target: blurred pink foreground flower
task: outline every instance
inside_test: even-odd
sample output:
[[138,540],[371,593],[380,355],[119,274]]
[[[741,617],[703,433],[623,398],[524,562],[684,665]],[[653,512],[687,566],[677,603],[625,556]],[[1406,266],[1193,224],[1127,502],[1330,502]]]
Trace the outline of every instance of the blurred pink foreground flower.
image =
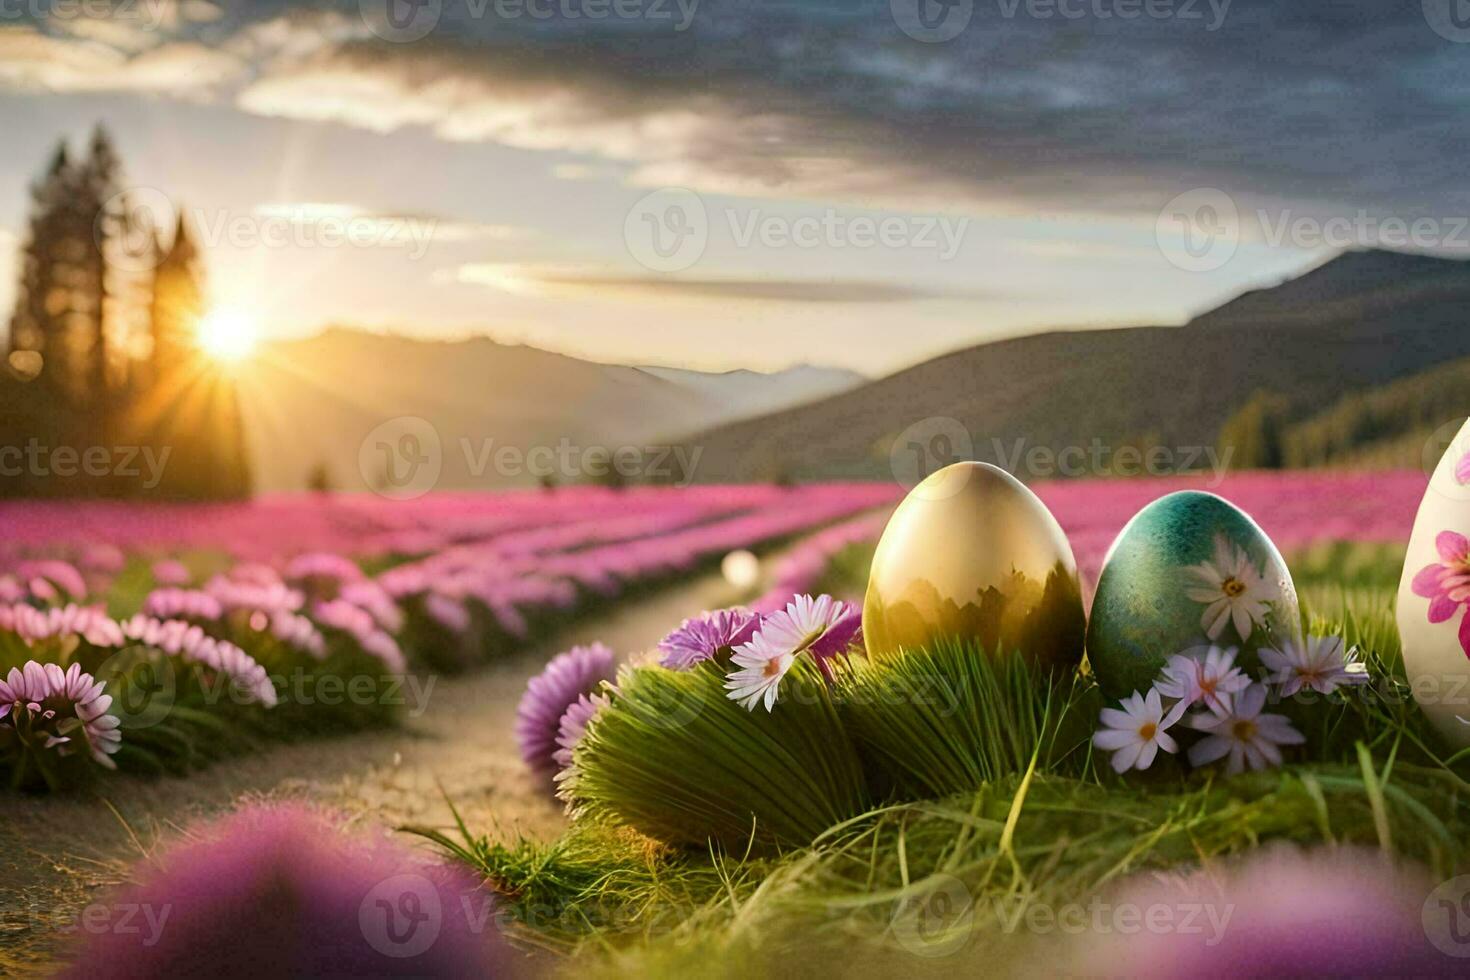
[[101,976],[125,978],[188,977],[230,978],[336,976],[502,977],[524,973],[519,957],[499,939],[492,897],[476,878],[460,867],[425,863],[394,842],[340,832],[322,816],[298,806],[256,806],[194,831],[191,840],[166,854],[157,869],[143,872],[141,883],[118,894],[108,908],[135,908],[136,929],[85,930],[80,952],[63,976],[90,979]]
[[1279,843],[1185,876],[1140,875],[1081,906],[1094,927],[1073,947],[1073,957],[1059,965],[1058,974],[1186,978],[1208,980],[1243,977],[1323,976],[1351,977],[1463,975],[1463,963],[1438,953],[1428,942],[1420,912],[1435,883],[1415,867],[1392,864],[1380,852],[1350,847],[1302,849]]

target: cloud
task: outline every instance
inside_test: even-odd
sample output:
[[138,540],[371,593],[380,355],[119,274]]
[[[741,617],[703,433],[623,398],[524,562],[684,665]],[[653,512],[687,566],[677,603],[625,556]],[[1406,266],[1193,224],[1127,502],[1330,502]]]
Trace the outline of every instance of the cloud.
[[525,265],[510,263],[475,263],[436,273],[436,281],[486,286],[517,295],[562,295],[590,292],[600,295],[645,299],[683,299],[717,301],[758,301],[788,303],[888,304],[933,299],[992,299],[997,297],[923,288],[905,284],[859,280],[807,280],[764,278],[704,278],[621,275],[590,267]]
[[240,60],[223,51],[190,41],[169,42],[133,54],[92,40],[47,35],[29,26],[0,27],[0,85],[28,91],[73,92],[125,91],[167,93],[190,98],[200,97],[205,89],[239,78],[246,67]]
[[1150,216],[1182,189],[1216,186],[1246,197],[1282,200],[1329,193],[1342,203],[1437,210],[1470,205],[1461,176],[1459,134],[1470,121],[1463,67],[1467,49],[1434,34],[1415,2],[1389,6],[1375,0],[1299,5],[1260,0],[1193,5],[1202,17],[1105,16],[1108,4],[1072,5],[1085,16],[1008,14],[1009,5],[975,4],[970,27],[946,44],[919,44],[896,27],[888,0],[854,0],[845,4],[702,4],[687,32],[658,22],[476,17],[472,6],[446,5],[438,30],[417,43],[391,44],[371,35],[353,3],[299,5],[275,1],[232,6],[225,21],[200,26],[179,18],[155,47],[133,52],[78,36],[0,37],[0,83],[67,91],[120,89],[227,98],[245,112],[388,132],[421,127],[444,139],[580,154],[586,162],[560,165],[559,177],[583,179],[600,160],[633,185],[674,186],[753,197],[809,197],[871,205],[978,210],[1046,217],[1054,213]]

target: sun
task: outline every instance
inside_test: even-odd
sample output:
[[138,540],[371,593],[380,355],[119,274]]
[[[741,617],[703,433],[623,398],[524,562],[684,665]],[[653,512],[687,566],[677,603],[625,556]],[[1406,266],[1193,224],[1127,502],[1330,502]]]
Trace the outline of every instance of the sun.
[[254,351],[259,338],[259,324],[255,317],[246,311],[235,307],[217,307],[205,315],[198,325],[198,341],[203,351],[214,360],[233,363],[244,360]]

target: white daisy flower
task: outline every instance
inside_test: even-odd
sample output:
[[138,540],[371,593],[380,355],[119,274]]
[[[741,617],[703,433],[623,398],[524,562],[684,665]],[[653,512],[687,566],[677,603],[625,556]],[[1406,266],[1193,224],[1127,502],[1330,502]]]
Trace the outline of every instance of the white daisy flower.
[[1217,715],[1229,714],[1234,696],[1251,684],[1249,677],[1235,666],[1236,648],[1222,649],[1214,645],[1207,647],[1196,647],[1170,657],[1156,685],[1162,696],[1179,699],[1185,707],[1199,702]]
[[725,684],[730,699],[738,701],[748,710],[753,711],[763,700],[766,711],[771,712],[777,699],[780,682],[795,663],[796,655],[763,642],[759,633],[752,641],[735,649],[732,654],[732,662],[741,669],[733,671],[727,676]]
[[1201,621],[1209,639],[1216,640],[1221,636],[1226,625],[1233,622],[1237,633],[1243,642],[1248,640],[1256,625],[1264,622],[1270,603],[1278,598],[1275,588],[1267,582],[1243,550],[1221,535],[1216,538],[1214,561],[1189,567],[1187,571],[1199,580],[1199,584],[1186,590],[1187,596],[1193,601],[1208,604]]
[[853,607],[828,595],[817,596],[798,595],[784,609],[766,617],[750,640],[733,648],[731,660],[738,668],[727,675],[725,686],[729,691],[727,696],[751,710],[763,701],[770,712],[777,700],[780,681],[791,668],[799,654],[810,653],[825,677],[831,678],[825,660],[843,650],[851,640],[861,620]]
[[1112,752],[1111,765],[1118,774],[1131,769],[1145,770],[1151,765],[1160,749],[1171,754],[1177,751],[1177,743],[1165,732],[1179,720],[1183,712],[1182,704],[1165,714],[1159,691],[1151,688],[1146,697],[1136,692],[1121,701],[1119,709],[1103,708],[1099,719],[1104,727],[1093,736],[1093,744],[1101,750]]
[[1365,682],[1367,678],[1365,667],[1358,661],[1356,648],[1345,651],[1344,638],[1333,636],[1308,636],[1304,640],[1288,639],[1281,644],[1281,649],[1263,648],[1259,651],[1263,663],[1274,672],[1268,682],[1281,685],[1282,697],[1290,697],[1306,687],[1322,694],[1330,694],[1339,687]]
[[1228,756],[1227,773],[1236,774],[1247,768],[1258,770],[1280,765],[1283,761],[1279,746],[1301,744],[1306,741],[1285,716],[1261,713],[1267,694],[1265,685],[1253,684],[1244,691],[1236,701],[1230,714],[1224,716],[1198,715],[1188,721],[1189,726],[1210,734],[1189,749],[1188,758],[1192,765],[1201,766]]

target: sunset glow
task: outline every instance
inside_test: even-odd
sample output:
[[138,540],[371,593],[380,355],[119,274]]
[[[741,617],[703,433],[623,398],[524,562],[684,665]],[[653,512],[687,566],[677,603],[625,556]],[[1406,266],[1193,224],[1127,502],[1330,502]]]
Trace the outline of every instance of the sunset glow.
[[218,361],[230,363],[242,361],[254,352],[261,332],[257,318],[247,311],[232,307],[219,307],[212,310],[199,322],[198,335],[200,347],[212,358]]

